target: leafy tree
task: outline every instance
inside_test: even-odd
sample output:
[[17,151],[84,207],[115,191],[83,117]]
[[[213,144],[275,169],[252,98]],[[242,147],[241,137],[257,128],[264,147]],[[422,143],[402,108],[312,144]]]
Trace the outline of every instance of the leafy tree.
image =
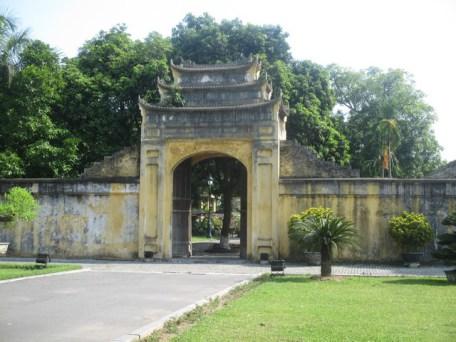
[[433,109],[425,102],[423,93],[416,89],[411,75],[401,70],[389,70],[385,72],[377,68],[371,68],[357,72],[332,65],[329,69],[338,104],[346,108],[341,114],[344,120],[340,120],[343,132],[349,138],[352,158],[352,166],[360,169],[363,176],[379,176],[378,159],[379,151],[382,151],[382,140],[378,128],[386,120],[394,120],[397,124],[394,134],[400,136],[395,152],[398,165],[392,169],[392,175],[403,177],[418,177],[426,174],[441,165],[440,154],[440,147],[437,142],[431,127],[435,120]]
[[199,192],[204,189],[207,189],[207,180],[210,174],[214,180],[214,186],[212,189],[212,193],[217,196],[222,196],[223,219],[220,237],[220,247],[224,249],[230,249],[229,238],[232,216],[232,201],[234,196],[239,196],[241,192],[242,180],[243,173],[245,173],[245,168],[238,160],[228,157],[218,157],[205,160],[193,166],[192,171],[192,188],[199,191],[192,191],[194,202],[198,202],[199,198]]
[[29,41],[28,36],[28,30],[20,31],[17,30],[16,20],[6,14],[0,14],[0,81],[3,87],[5,84],[10,85],[15,72],[18,70],[20,62],[19,56]]
[[187,14],[181,22],[172,31],[171,41],[175,50],[174,56],[190,60],[196,63],[205,64],[219,62],[228,62],[237,60],[250,55],[260,55],[265,62],[271,63],[278,60],[289,61],[291,57],[289,50],[289,46],[286,40],[288,34],[284,32],[280,26],[273,26],[269,25],[261,26],[249,24],[243,24],[239,19],[231,20],[223,20],[220,24],[216,22],[214,18],[205,13],[201,16],[195,16],[191,14]]
[[345,166],[350,162],[349,143],[345,136],[338,130],[336,120],[332,113],[335,102],[335,98],[330,83],[329,75],[323,67],[309,61],[295,61],[286,65],[283,61],[277,61],[271,67],[270,74],[275,81],[276,87],[282,88],[284,100],[288,102],[290,107],[290,115],[287,122],[287,135],[289,140],[294,140],[303,145],[309,146],[321,159],[333,161]]
[[80,169],[89,162],[97,160],[126,146],[139,144],[141,119],[137,102],[139,94],[152,102],[158,102],[159,96],[156,85],[157,77],[168,78],[168,62],[171,51],[170,41],[156,33],[151,33],[143,42],[132,40],[127,32],[125,26],[119,25],[106,32],[102,31],[95,37],[84,44],[76,58],[65,60],[63,75],[65,84],[62,104],[58,114],[60,122],[70,129],[78,128],[75,134],[83,141],[82,158]]
[[23,162],[21,158],[14,152],[7,150],[0,153],[0,178],[6,178],[19,177],[24,175],[25,173]]
[[0,102],[0,112],[2,124],[0,128],[0,144],[5,149],[1,151],[0,173],[4,176],[13,177],[25,175],[29,177],[52,177],[63,176],[71,174],[78,160],[78,140],[67,130],[57,125],[54,118],[54,110],[60,100],[63,84],[58,55],[47,45],[40,41],[31,41],[19,55],[21,68],[16,74],[9,86],[3,87],[0,95],[4,101]]

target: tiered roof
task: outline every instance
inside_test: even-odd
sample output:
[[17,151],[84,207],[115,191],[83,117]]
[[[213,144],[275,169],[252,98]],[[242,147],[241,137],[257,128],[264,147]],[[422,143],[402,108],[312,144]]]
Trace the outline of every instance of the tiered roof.
[[[272,100],[272,86],[265,77],[260,77],[261,63],[257,58],[251,58],[236,63],[226,64],[200,65],[187,62],[177,65],[171,61],[171,68],[173,75],[173,83],[169,84],[161,80],[157,81],[161,99],[158,104],[150,104],[140,99],[143,118],[143,134],[159,131],[154,131],[153,127],[160,129],[160,137],[205,135],[232,134],[250,136],[266,131],[273,135],[278,134],[276,129],[268,130],[258,128],[272,125],[279,120],[284,125],[286,113],[281,100],[281,93]],[[182,106],[172,106],[177,92],[183,100]],[[231,131],[226,127],[232,127]]]
[[272,91],[272,86],[265,78],[260,79],[261,64],[257,58],[251,58],[248,60],[230,64],[222,64],[204,65],[189,63],[184,63],[177,65],[171,61],[171,68],[174,80],[173,84],[168,84],[158,79],[158,86],[161,97],[160,104],[166,104],[174,92],[179,92],[182,96],[184,100],[184,106],[189,107],[196,107],[207,106],[214,107],[261,103],[271,99]]

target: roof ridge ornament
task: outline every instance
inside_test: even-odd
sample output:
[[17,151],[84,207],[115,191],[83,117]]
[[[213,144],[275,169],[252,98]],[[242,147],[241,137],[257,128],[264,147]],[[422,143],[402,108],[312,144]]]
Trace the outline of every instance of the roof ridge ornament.
[[229,70],[233,70],[243,68],[248,68],[254,65],[261,67],[261,62],[259,59],[258,55],[256,55],[253,59],[250,55],[249,58],[240,59],[236,61],[225,63],[203,64],[198,64],[190,60],[188,61],[181,59],[181,63],[175,64],[171,58],[170,60],[170,68],[181,71],[210,71]]

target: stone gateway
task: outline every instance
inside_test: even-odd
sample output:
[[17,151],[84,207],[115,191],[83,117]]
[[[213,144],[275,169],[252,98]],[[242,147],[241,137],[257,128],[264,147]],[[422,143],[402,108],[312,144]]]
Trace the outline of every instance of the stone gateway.
[[[325,206],[353,221],[361,234],[360,250],[346,252],[338,257],[355,260],[389,261],[398,258],[399,251],[387,234],[387,223],[390,217],[406,210],[422,212],[429,218],[436,232],[446,230],[440,223],[449,211],[456,210],[456,178],[402,179],[361,179],[358,171],[320,160],[307,148],[286,140],[287,109],[282,102],[280,91],[273,94],[272,84],[260,74],[261,64],[256,57],[230,64],[199,65],[191,63],[171,64],[173,84],[158,81],[161,100],[157,105],[139,99],[142,121],[140,148],[128,147],[86,169],[78,180],[42,179],[0,180],[0,194],[13,185],[27,186],[37,196],[41,205],[39,217],[32,223],[19,223],[15,229],[8,229],[0,221],[0,241],[10,241],[10,255],[29,256],[46,249],[55,257],[169,258],[191,256],[191,218],[190,177],[192,165],[206,159],[224,156],[236,159],[243,165],[241,204],[244,214],[241,224],[241,256],[255,261],[265,254],[271,258],[288,257],[290,252],[287,231],[287,219],[294,213],[316,206]],[[427,248],[428,255],[435,245],[431,243]]]

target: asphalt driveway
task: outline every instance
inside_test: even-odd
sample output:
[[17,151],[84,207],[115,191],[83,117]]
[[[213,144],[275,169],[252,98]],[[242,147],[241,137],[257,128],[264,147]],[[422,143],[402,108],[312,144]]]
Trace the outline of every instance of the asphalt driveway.
[[0,284],[0,340],[5,341],[108,341],[133,333],[139,328],[157,321],[164,317],[247,279],[252,279],[253,274],[158,272],[148,272],[147,264],[141,267],[129,269],[125,266],[119,269],[93,268],[74,273],[9,282]]

